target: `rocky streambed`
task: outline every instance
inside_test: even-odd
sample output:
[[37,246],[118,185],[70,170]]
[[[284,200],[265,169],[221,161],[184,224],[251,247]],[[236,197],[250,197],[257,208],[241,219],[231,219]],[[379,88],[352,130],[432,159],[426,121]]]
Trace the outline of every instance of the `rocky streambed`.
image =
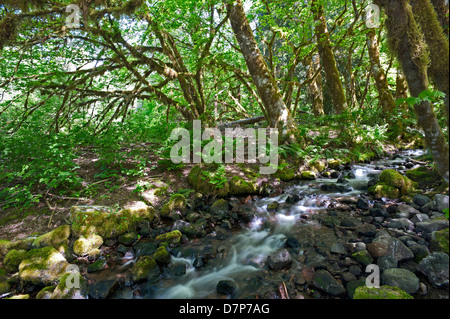
[[[409,151],[369,164],[335,165],[319,174],[302,174],[303,178],[286,183],[265,185],[264,195],[232,196],[222,199],[202,197],[199,193],[192,196],[175,195],[158,211],[140,201],[118,211],[107,207],[76,206],[72,208],[68,223],[42,236],[12,241],[0,241],[0,256],[3,261],[0,272],[0,295],[4,298],[165,298],[325,298],[448,298],[448,219],[444,216],[448,205],[448,195],[439,194],[430,187],[436,179],[424,163],[415,159],[421,151]],[[366,287],[366,278],[372,273],[365,270],[368,265],[376,266],[379,270],[381,288],[370,289]]]

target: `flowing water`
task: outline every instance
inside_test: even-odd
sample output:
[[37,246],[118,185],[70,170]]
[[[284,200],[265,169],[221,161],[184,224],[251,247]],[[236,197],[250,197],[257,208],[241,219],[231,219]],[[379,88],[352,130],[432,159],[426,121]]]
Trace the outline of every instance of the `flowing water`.
[[[402,152],[396,159],[386,159],[377,161],[370,164],[358,164],[351,167],[352,175],[347,184],[338,183],[338,179],[319,179],[311,181],[301,181],[284,189],[283,195],[258,199],[250,204],[254,216],[251,222],[247,224],[245,228],[236,232],[229,238],[225,240],[219,240],[209,236],[190,242],[187,247],[182,247],[176,256],[172,256],[171,263],[174,267],[181,265],[186,267],[186,272],[182,275],[174,275],[172,271],[167,271],[163,274],[163,278],[154,284],[147,283],[145,288],[140,289],[140,294],[136,295],[131,287],[123,289],[118,298],[162,298],[166,299],[199,298],[225,298],[216,292],[216,284],[222,280],[230,280],[235,282],[239,292],[238,296],[255,293],[260,289],[261,280],[257,286],[254,279],[264,273],[264,267],[267,257],[272,253],[284,247],[288,238],[298,231],[300,226],[314,227],[314,221],[310,221],[307,217],[321,210],[325,211],[334,198],[351,197],[367,192],[367,184],[371,176],[380,174],[382,169],[389,168],[399,169],[398,165],[406,158],[411,158],[422,155],[422,150]],[[198,268],[194,267],[196,261],[193,251],[198,251],[210,247],[213,255],[206,267]],[[275,212],[269,212],[266,206],[275,201],[279,202],[279,209]],[[121,267],[129,266],[136,261],[125,255],[126,259]],[[346,186],[339,189],[330,188],[325,191],[322,185],[337,185]],[[298,266],[294,257],[292,269]],[[293,203],[292,199],[293,195],[298,196]],[[299,249],[298,254],[303,254],[303,250]],[[198,248],[192,250],[188,248]]]

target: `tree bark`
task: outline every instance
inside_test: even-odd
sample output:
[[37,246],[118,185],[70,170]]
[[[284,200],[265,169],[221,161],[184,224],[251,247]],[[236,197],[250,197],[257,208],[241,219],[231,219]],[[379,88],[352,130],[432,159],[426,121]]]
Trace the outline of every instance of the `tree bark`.
[[293,129],[292,117],[284,102],[275,80],[266,63],[259,49],[251,28],[240,0],[236,0],[233,4],[229,4],[228,9],[230,12],[230,22],[249,71],[256,86],[257,90],[268,116],[267,121],[271,127],[280,129],[287,128],[288,135]]
[[435,83],[438,90],[443,92],[446,94],[445,103],[445,110],[447,118],[447,126],[449,122],[449,43],[439,22],[438,17],[430,1],[431,0],[410,0],[415,19],[418,23],[424,35],[429,51],[430,62],[428,71],[431,79]]
[[370,63],[371,65],[372,75],[375,81],[376,87],[379,94],[379,98],[382,108],[383,114],[385,118],[389,118],[389,116],[394,110],[396,105],[389,88],[387,77],[385,72],[381,64],[377,38],[374,28],[367,33],[367,43]]
[[335,56],[332,50],[331,44],[328,31],[323,7],[318,0],[312,0],[311,6],[315,21],[316,21],[315,33],[318,45],[318,50],[320,55],[326,78],[326,83],[333,101],[335,112],[340,115],[347,107],[347,104],[343,87],[336,64]]
[[[323,102],[322,81],[320,73],[315,79],[311,80],[308,84],[307,89],[312,105],[313,114],[317,116],[324,115]],[[320,57],[316,54],[311,57],[310,56],[304,61],[307,66],[307,78],[312,79],[320,67]]]
[[[386,25],[389,43],[393,52],[395,52],[406,77],[411,95],[415,97],[428,88],[427,66],[429,61],[426,46],[423,40],[423,36],[413,14],[412,9],[407,0],[399,0],[395,1],[385,0],[376,0],[375,4],[379,5],[384,8],[387,16]],[[426,145],[430,150],[434,158],[439,173],[448,185],[449,179],[449,146],[442,131],[432,107],[431,103],[427,101],[422,101],[421,103],[417,103],[414,107],[418,122],[424,132]]]
[[449,34],[449,5],[448,1],[444,0],[431,0],[431,1],[436,12],[438,16],[439,21],[442,27],[447,38],[448,40]]

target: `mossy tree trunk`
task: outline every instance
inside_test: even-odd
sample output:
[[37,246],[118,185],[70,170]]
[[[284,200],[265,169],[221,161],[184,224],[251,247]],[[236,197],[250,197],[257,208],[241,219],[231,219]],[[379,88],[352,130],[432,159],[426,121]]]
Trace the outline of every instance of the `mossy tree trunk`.
[[336,64],[334,53],[333,53],[329,35],[324,10],[320,0],[312,0],[311,4],[311,8],[314,15],[314,20],[316,21],[315,32],[318,45],[318,49],[321,59],[322,65],[324,69],[326,78],[326,82],[333,101],[335,112],[340,115],[347,107],[346,97]]
[[418,23],[421,29],[429,49],[430,64],[428,70],[430,77],[435,84],[438,90],[443,92],[446,94],[445,103],[445,109],[447,117],[447,126],[449,122],[449,43],[439,22],[438,16],[436,13],[430,0],[410,0],[415,19]]
[[[307,66],[307,78],[312,79],[308,84],[307,89],[310,100],[312,104],[312,110],[314,115],[319,116],[324,115],[323,101],[322,82],[320,71],[316,76],[317,71],[320,67],[320,57],[316,54],[312,56],[312,57],[308,55],[305,61],[305,65]],[[314,79],[313,78],[316,75]]]
[[264,106],[267,116],[267,120],[271,127],[281,129],[286,127],[288,134],[294,129],[291,115],[284,102],[281,94],[278,89],[277,84],[264,59],[259,49],[251,28],[240,0],[238,0],[228,6],[228,10],[230,10],[230,22],[249,71],[257,88],[258,93]]
[[[404,72],[412,96],[417,97],[423,91],[428,89],[429,83],[428,81],[427,70],[429,59],[426,44],[423,39],[420,29],[414,18],[411,6],[407,0],[389,1],[391,0],[377,0],[374,2],[384,8],[387,16],[386,25],[389,44],[393,52],[395,52]],[[442,131],[432,107],[431,103],[427,101],[423,101],[414,106],[418,122],[425,134],[425,141],[433,156],[439,173],[443,177],[448,184],[449,180],[449,146]]]
[[374,29],[371,29],[367,34],[367,42],[368,50],[372,73],[373,78],[374,78],[377,90],[379,94],[379,98],[384,116],[388,119],[390,114],[392,113],[396,105],[393,97],[389,89],[388,81],[387,76],[381,64],[377,37]]
[[431,0],[431,1],[436,12],[438,16],[439,21],[448,39],[449,33],[449,4],[448,0]]

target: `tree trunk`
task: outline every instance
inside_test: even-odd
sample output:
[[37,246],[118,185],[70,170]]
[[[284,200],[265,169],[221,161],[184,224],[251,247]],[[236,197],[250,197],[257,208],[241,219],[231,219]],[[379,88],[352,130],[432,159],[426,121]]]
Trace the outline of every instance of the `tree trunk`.
[[438,90],[443,92],[446,94],[445,103],[445,110],[447,117],[447,126],[449,122],[449,43],[439,22],[438,17],[432,5],[429,0],[410,0],[415,19],[418,23],[424,36],[429,49],[430,64],[428,70],[430,77],[435,84]]
[[396,91],[395,98],[398,99],[403,98],[401,99],[406,99],[408,96],[408,85],[405,77],[402,71],[398,69],[397,68],[396,83]]
[[449,35],[449,4],[447,0],[431,0],[431,1],[436,12],[438,16],[439,21],[448,39]]
[[335,56],[332,50],[331,44],[328,31],[323,7],[318,0],[312,0],[311,8],[316,22],[315,33],[318,45],[318,50],[320,55],[326,78],[326,82],[333,101],[335,112],[340,115],[347,107],[347,104],[343,87],[336,64]]
[[[414,18],[412,9],[407,0],[389,1],[391,0],[376,0],[375,3],[385,8],[387,16],[386,25],[389,43],[392,51],[396,53],[398,59],[401,65],[407,80],[411,95],[415,97],[428,88],[427,66],[429,61],[425,43],[419,27]],[[439,173],[448,184],[449,181],[449,146],[439,125],[437,119],[430,102],[426,101],[422,101],[414,106],[418,122],[425,134],[425,141],[433,156]]]
[[382,108],[383,114],[385,118],[389,119],[389,115],[394,111],[396,105],[389,88],[387,77],[385,73],[381,64],[377,38],[374,28],[367,33],[367,42],[368,50],[372,73],[373,78],[374,78],[377,90],[379,94],[379,98]]
[[[317,116],[324,115],[323,100],[322,83],[320,72],[316,77],[316,78],[309,82],[307,88],[308,94],[310,98],[312,105],[313,114]],[[305,65],[307,66],[307,78],[312,79],[320,67],[320,57],[316,54],[311,57],[309,55],[305,61]]]
[[241,1],[237,0],[234,4],[229,5],[231,25],[239,45],[249,71],[257,88],[258,94],[261,99],[268,116],[267,120],[271,128],[286,128],[289,134],[293,129],[292,117],[284,102],[277,86],[276,82],[265,61],[259,49],[251,28],[244,11]]

